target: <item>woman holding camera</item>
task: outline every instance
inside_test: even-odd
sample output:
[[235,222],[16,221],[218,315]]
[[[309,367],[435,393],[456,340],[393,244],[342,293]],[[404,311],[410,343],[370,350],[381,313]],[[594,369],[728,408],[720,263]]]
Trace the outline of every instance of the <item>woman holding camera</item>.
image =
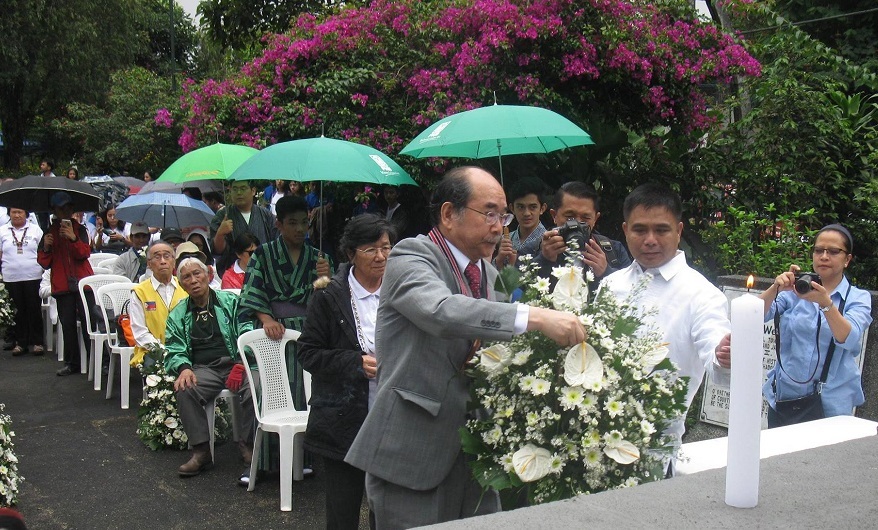
[[768,428],[833,416],[852,414],[852,408],[864,402],[860,371],[856,359],[860,352],[864,335],[871,322],[871,295],[866,291],[852,286],[843,273],[852,260],[853,237],[846,228],[837,223],[823,227],[817,234],[813,250],[813,273],[801,273],[799,266],[791,265],[789,270],[777,276],[772,286],[760,295],[765,304],[765,321],[775,319],[779,360],[768,374],[762,393],[769,403]]

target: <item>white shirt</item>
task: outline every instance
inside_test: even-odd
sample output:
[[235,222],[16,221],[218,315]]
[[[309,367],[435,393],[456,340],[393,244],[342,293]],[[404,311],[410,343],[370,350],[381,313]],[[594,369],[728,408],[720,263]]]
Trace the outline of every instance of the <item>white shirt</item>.
[[[132,291],[128,310],[132,331],[136,344],[143,347],[151,343],[158,343],[159,341],[150,331],[146,326],[145,313],[143,306],[143,302],[138,298],[134,291]],[[169,308],[174,293],[177,287],[177,279],[172,276],[168,284],[161,284],[153,275],[148,280],[164,302],[165,306]]]
[[386,214],[386,220],[390,221],[392,217],[395,212],[401,205],[402,204],[398,203],[396,205],[392,207],[388,207]]
[[[358,340],[366,342],[359,345],[370,355],[375,355],[375,336],[378,308],[380,296],[380,287],[372,294],[360,284],[354,275],[354,267],[351,267],[348,278],[353,302],[356,306],[355,325],[362,334],[362,338],[358,332]],[[369,397],[368,401],[370,409],[377,391],[377,378],[370,378],[369,383]]]
[[[662,330],[670,351],[669,357],[679,368],[679,375],[690,377],[685,405],[689,406],[703,379],[706,370],[712,370],[716,377],[727,378],[729,371],[716,364],[715,348],[730,329],[726,297],[722,292],[699,273],[687,265],[684,252],[678,250],[674,258],[661,267],[644,271],[636,261],[629,266],[608,276],[601,285],[600,289],[607,288],[620,300],[626,300],[633,288],[647,272],[654,276],[639,299],[639,304],[644,312],[657,307],[658,313],[643,320],[648,325],[653,325]],[[684,421],[680,419],[669,426],[665,432],[676,437],[675,444],[679,446],[681,437],[685,430]]]
[[[42,231],[37,224],[26,220],[22,228],[14,228],[10,222],[0,227],[0,251],[2,251],[2,272],[3,280],[7,282],[14,282],[40,280],[44,270],[37,262],[37,247],[43,235]],[[18,253],[18,246],[16,240],[21,244],[21,254]]]

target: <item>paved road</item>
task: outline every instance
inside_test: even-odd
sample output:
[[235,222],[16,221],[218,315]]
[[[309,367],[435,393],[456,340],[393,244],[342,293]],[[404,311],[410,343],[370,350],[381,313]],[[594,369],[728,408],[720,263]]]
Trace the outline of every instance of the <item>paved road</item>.
[[136,381],[132,380],[132,408],[126,411],[119,407],[117,378],[115,398],[105,401],[103,392],[95,392],[85,376],[56,377],[55,372],[60,366],[53,355],[12,357],[9,352],[0,352],[0,397],[13,421],[15,447],[24,479],[18,508],[24,515],[29,527],[35,529],[137,529],[142,528],[183,529],[247,527],[265,529],[288,527],[304,529],[325,527],[323,504],[325,484],[318,465],[316,478],[294,483],[292,512],[280,512],[279,507],[279,477],[275,474],[260,481],[253,493],[237,485],[237,478],[245,467],[233,443],[217,446],[215,467],[191,479],[180,479],[175,469],[188,459],[188,452],[149,450],[136,436],[136,418],[140,389]]

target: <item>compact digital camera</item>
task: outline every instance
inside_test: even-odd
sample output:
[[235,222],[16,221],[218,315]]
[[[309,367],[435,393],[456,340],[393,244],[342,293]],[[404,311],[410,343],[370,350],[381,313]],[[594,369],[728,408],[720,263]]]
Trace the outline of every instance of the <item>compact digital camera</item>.
[[814,289],[810,282],[815,282],[822,285],[822,281],[819,275],[813,272],[797,272],[795,275],[794,289],[800,294],[806,294]]

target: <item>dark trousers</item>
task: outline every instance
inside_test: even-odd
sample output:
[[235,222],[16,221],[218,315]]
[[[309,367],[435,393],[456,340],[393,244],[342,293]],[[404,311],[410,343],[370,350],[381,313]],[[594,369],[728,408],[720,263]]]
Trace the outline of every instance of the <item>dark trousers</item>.
[[43,345],[43,324],[41,302],[39,291],[40,279],[15,282],[7,282],[6,287],[16,308],[14,337],[17,344],[23,348],[36,345]]
[[[88,347],[90,341],[86,324],[84,309],[79,293],[65,293],[52,296],[56,299],[58,317],[62,327],[64,339],[64,361],[72,370],[77,371],[81,370],[79,341],[76,332],[77,321],[81,322],[81,331],[84,344]],[[86,291],[89,307],[95,304],[93,293]]]
[[[360,512],[365,489],[365,472],[341,460],[324,457],[322,458],[327,485],[325,499],[326,526],[327,530],[355,530],[359,529]],[[375,527],[371,523],[370,527]]]

